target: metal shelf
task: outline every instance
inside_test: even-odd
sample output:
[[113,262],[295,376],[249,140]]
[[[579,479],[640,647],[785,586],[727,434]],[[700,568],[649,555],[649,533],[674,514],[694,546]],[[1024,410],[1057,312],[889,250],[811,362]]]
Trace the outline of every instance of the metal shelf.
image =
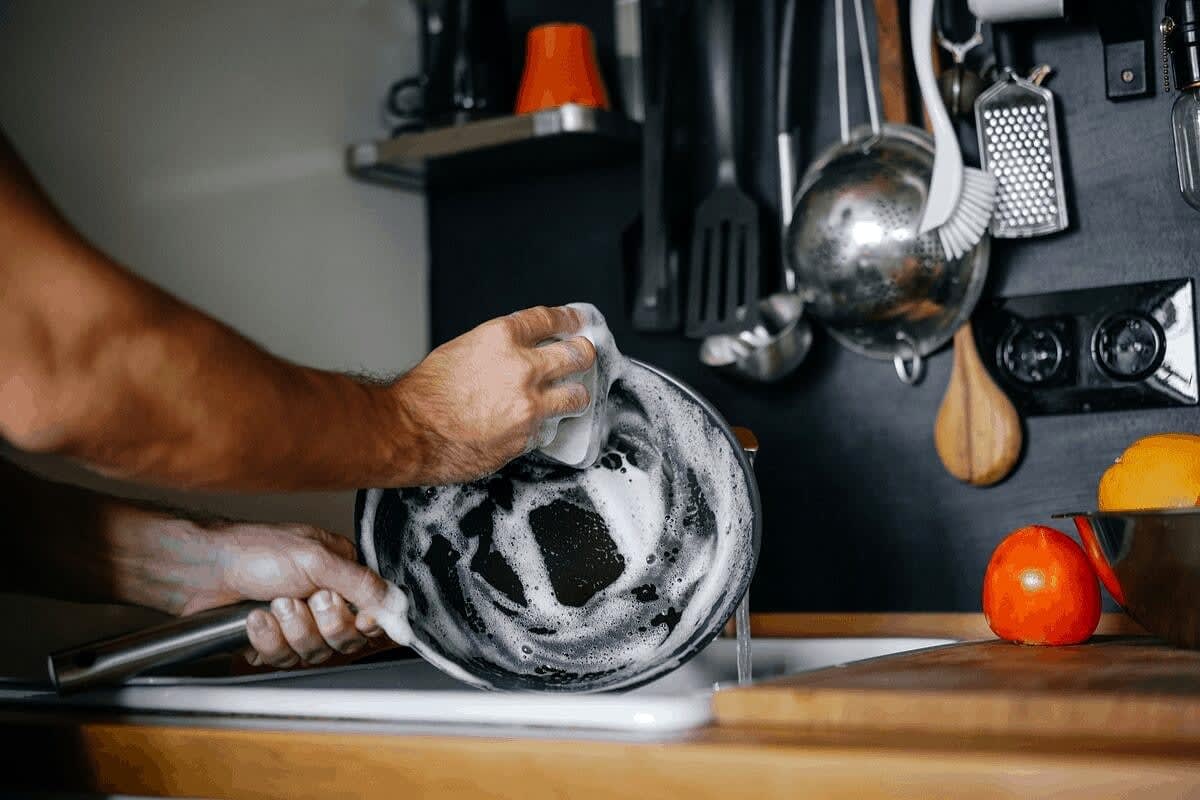
[[420,192],[430,182],[476,182],[514,175],[540,173],[569,166],[590,165],[628,158],[640,145],[640,126],[615,113],[579,105],[571,104],[527,114],[487,119],[456,126],[407,134],[384,140],[355,144],[347,149],[347,169],[357,177]]

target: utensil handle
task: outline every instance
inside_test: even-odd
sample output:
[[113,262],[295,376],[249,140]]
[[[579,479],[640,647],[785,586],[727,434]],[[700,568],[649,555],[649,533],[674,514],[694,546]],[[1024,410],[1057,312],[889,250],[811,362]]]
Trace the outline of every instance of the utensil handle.
[[780,36],[778,60],[776,111],[776,129],[779,134],[790,134],[791,128],[792,61],[796,11],[796,0],[785,0],[780,26]]
[[913,0],[910,10],[910,23],[914,64],[921,96],[932,128],[935,146],[935,156],[929,191],[917,231],[922,234],[942,226],[954,215],[959,203],[964,177],[962,156],[955,130],[942,100],[934,72],[932,41],[933,0]]
[[839,107],[839,123],[840,139],[843,144],[848,144],[850,140],[850,135],[848,101],[846,53],[844,23],[844,0],[835,0],[835,40],[837,59],[837,84]]
[[778,165],[780,186],[780,256],[784,287],[787,292],[796,292],[797,279],[786,253],[786,237],[792,218],[798,177],[795,150],[795,143],[791,134],[792,74],[792,65],[796,11],[796,0],[785,0],[782,16],[778,60],[776,120]]
[[929,115],[937,147],[949,146],[952,142],[957,148],[956,135],[947,112],[941,100],[932,61],[932,34],[933,0],[913,0],[910,12],[910,23],[914,65],[919,87],[923,102]]
[[874,134],[879,135],[881,129],[873,72],[871,65],[869,44],[866,32],[862,0],[854,0],[854,6],[858,41],[863,74],[864,86],[868,107],[870,123]]
[[64,694],[117,683],[152,668],[178,663],[237,649],[248,644],[246,619],[252,611],[269,607],[266,602],[253,601],[216,608],[167,622],[158,626],[56,652],[48,657],[48,667],[51,681],[60,694]]
[[779,168],[782,232],[784,238],[792,215],[797,176],[794,143],[791,135],[792,71],[793,48],[796,11],[796,0],[785,0],[782,16],[778,60],[778,72],[776,82],[776,125]]
[[759,447],[758,441],[756,436],[750,429],[739,426],[733,426],[732,431],[752,467],[753,467]]
[[898,0],[876,0],[875,11],[877,26],[877,39],[879,83],[884,121],[900,124],[908,122],[911,115],[910,100],[905,72],[907,59]]
[[642,5],[643,67],[645,86],[643,137],[642,214],[642,267],[633,315],[635,330],[671,330],[679,326],[679,300],[675,283],[671,278],[669,222],[666,206],[666,158],[669,147],[669,83],[673,52],[671,39],[676,18],[673,0],[645,0]]
[[[1009,25],[998,24],[992,26],[993,46],[995,53],[997,68],[1008,68],[1018,73],[1024,65],[1019,63],[1020,57],[1014,33]],[[1003,76],[1002,71],[998,75]]]
[[707,21],[708,59],[713,126],[718,161],[717,172],[718,183],[736,183],[736,167],[733,110],[733,73],[734,65],[733,48],[735,17],[734,0],[709,0]]

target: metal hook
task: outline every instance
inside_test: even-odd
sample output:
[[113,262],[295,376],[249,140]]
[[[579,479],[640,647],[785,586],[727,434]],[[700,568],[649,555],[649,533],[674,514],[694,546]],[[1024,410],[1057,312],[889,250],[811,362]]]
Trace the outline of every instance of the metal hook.
[[893,364],[897,375],[901,382],[911,386],[917,384],[923,375],[924,369],[924,360],[919,352],[913,339],[907,334],[899,331],[896,335],[897,341],[908,349],[910,355],[906,357],[899,347],[893,358]]
[[938,45],[950,53],[955,64],[962,64],[968,52],[983,42],[980,19],[976,17],[974,33],[968,40],[960,43],[953,42],[946,37],[939,26],[935,30]]

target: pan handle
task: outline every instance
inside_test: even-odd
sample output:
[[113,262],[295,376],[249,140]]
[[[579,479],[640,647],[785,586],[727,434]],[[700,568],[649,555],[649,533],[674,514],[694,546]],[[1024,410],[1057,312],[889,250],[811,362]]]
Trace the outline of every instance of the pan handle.
[[56,690],[63,694],[119,683],[149,669],[179,663],[241,648],[249,644],[245,621],[252,610],[269,608],[268,602],[252,601],[216,608],[170,621],[158,626],[52,653],[48,659],[49,676]]

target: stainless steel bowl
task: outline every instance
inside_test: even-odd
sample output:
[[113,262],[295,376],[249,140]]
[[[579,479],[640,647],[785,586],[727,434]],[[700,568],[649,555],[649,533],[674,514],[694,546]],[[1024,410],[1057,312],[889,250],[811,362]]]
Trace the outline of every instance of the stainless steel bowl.
[[918,235],[918,226],[928,189],[933,160],[932,138],[913,126],[887,124],[877,136],[868,125],[852,130],[848,143],[833,146],[810,166],[801,184],[786,247],[797,276],[797,289],[809,315],[821,321],[841,344],[862,355],[896,361],[898,373],[904,361],[919,371],[919,359],[944,345],[969,317],[982,291],[987,271],[988,237],[962,259],[947,261],[935,231]]
[[1181,647],[1200,649],[1200,509],[1079,513],[1059,515],[1073,518],[1085,550],[1102,583],[1133,619],[1153,634]]

